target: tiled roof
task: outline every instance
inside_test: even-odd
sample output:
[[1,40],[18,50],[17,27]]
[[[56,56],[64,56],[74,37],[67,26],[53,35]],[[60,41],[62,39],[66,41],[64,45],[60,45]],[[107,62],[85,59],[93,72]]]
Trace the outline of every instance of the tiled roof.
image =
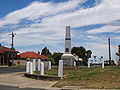
[[3,53],[3,51],[0,51],[0,53]]
[[2,46],[0,46],[0,52],[3,53],[5,51],[13,52],[18,53],[19,53],[19,52],[6,47]]
[[19,54],[20,58],[37,58],[44,59],[48,59],[48,57],[43,55],[40,55],[34,52],[26,52]]

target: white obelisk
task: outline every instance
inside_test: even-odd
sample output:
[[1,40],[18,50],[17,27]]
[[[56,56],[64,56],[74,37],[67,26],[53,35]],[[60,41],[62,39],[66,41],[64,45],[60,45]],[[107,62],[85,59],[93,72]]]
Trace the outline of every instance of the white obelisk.
[[65,52],[62,56],[61,59],[63,60],[63,64],[69,66],[74,66],[74,62],[75,58],[74,57],[71,53],[71,30],[70,26],[66,26],[66,30],[65,43]]
[[65,54],[71,54],[71,37],[70,26],[66,26],[66,31],[65,44]]

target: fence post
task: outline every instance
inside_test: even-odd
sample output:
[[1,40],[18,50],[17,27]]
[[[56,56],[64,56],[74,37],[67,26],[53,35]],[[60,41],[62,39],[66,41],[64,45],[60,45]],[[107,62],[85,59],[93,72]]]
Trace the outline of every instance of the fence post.
[[34,63],[30,62],[30,74],[33,74],[33,64]]
[[41,62],[41,75],[44,75],[44,64],[45,63]]
[[104,58],[102,61],[102,68],[104,68]]
[[48,61],[48,70],[51,70],[51,61]]
[[63,75],[63,60],[59,60],[59,64],[58,71],[58,77],[61,77],[62,79]]
[[29,60],[26,64],[26,73],[29,73],[30,71],[30,64]]
[[74,66],[76,66],[76,61],[74,61]]
[[33,71],[36,71],[36,59],[33,59]]
[[40,71],[41,59],[38,59],[38,71]]
[[90,60],[88,60],[88,68],[90,68]]

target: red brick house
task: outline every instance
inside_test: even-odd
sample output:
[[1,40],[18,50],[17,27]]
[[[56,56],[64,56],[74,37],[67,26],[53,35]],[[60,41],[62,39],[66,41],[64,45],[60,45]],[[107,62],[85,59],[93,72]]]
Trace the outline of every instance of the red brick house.
[[0,46],[0,65],[8,65],[12,64],[12,60],[16,59],[17,57],[17,53],[19,53],[19,52],[6,47],[2,46]]

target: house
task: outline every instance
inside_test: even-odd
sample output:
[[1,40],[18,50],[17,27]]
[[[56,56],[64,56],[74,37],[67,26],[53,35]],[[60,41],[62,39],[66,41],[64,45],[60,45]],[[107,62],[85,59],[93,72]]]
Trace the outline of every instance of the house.
[[28,57],[31,62],[33,59],[39,60],[37,59],[41,59],[42,63],[43,61],[45,65],[45,67],[48,67],[48,59],[47,61],[48,57],[47,56],[41,55],[32,51],[30,52],[26,52],[19,54],[17,60],[14,60],[14,64],[17,65],[17,62],[20,61],[20,65],[26,65],[26,63],[28,60],[27,61]]
[[0,65],[12,65],[13,60],[17,58],[17,53],[19,53],[19,52],[6,47],[0,45]]
[[18,58],[25,59],[29,58],[36,59],[40,59],[44,60],[48,59],[48,57],[43,55],[37,54],[39,53],[31,52],[26,52],[22,53],[18,55],[20,57]]

